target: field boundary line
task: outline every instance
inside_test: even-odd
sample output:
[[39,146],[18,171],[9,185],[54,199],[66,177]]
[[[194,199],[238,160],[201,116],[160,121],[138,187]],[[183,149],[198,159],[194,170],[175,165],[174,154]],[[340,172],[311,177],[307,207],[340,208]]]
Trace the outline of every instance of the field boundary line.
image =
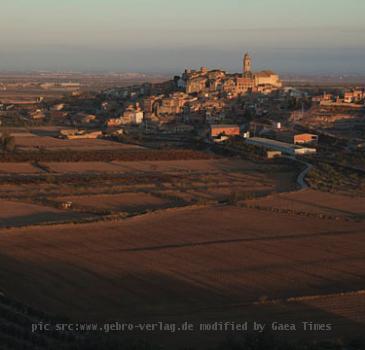
[[318,300],[326,298],[336,297],[353,296],[365,296],[365,289],[361,289],[359,290],[351,291],[334,293],[313,295],[301,296],[285,298],[261,300],[257,301],[252,304],[256,305],[275,304],[282,303],[289,303],[296,302],[309,301]]
[[164,213],[172,211],[179,211],[199,209],[217,206],[217,203],[209,203],[205,204],[196,204],[184,206],[161,209],[151,210],[140,213],[130,214],[123,212],[119,214],[115,214],[107,215],[96,217],[89,217],[78,220],[73,220],[50,222],[46,222],[34,224],[21,225],[17,226],[8,226],[0,227],[0,235],[2,231],[8,231],[16,229],[32,228],[54,226],[79,225],[84,225],[93,223],[114,222],[120,222],[125,220],[129,220],[143,218],[147,217],[149,215],[155,215],[160,213]]

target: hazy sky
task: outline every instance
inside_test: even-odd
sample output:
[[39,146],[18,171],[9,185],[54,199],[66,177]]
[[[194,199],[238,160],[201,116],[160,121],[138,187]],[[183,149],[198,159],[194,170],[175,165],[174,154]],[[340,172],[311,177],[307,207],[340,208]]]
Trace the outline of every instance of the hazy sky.
[[249,51],[253,56],[255,69],[271,68],[280,72],[324,72],[365,73],[365,0],[359,0],[66,0],[0,0],[0,70],[69,70],[134,71],[171,73],[180,71],[187,67],[198,67],[205,65],[233,70],[240,70],[242,52]]

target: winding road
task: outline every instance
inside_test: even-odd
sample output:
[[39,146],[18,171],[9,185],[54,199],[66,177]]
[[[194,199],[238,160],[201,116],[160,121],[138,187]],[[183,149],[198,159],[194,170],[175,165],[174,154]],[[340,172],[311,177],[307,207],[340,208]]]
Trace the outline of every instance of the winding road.
[[309,188],[308,184],[305,182],[305,178],[309,172],[313,167],[311,164],[303,161],[300,161],[296,159],[299,162],[306,165],[306,168],[299,174],[297,178],[297,182],[301,189],[305,189]]

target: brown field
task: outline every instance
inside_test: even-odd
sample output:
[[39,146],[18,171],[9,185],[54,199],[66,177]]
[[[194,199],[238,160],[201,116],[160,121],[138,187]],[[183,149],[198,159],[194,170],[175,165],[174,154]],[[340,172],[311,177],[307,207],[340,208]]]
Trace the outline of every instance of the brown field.
[[[266,321],[299,322],[307,320],[333,324],[333,333],[308,335],[334,337],[359,331],[365,326],[365,228],[363,198],[307,190],[295,192],[297,171],[285,163],[255,163],[243,160],[218,158],[202,160],[81,162],[46,162],[33,165],[29,163],[3,163],[3,180],[0,184],[0,272],[0,291],[40,310],[77,320],[117,320],[194,322],[235,321]],[[19,184],[7,184],[5,174],[18,175]],[[66,211],[58,209],[60,202],[71,201],[74,207]],[[44,177],[44,181],[35,184],[24,179]],[[182,338],[182,344],[191,344],[190,335]],[[210,335],[198,334],[196,338],[207,340]],[[44,226],[38,225],[50,221],[62,223]],[[91,223],[80,223],[85,218],[95,220]],[[125,219],[125,212],[135,216]],[[296,215],[304,212],[316,215]]]
[[2,269],[1,289],[6,293],[40,309],[78,319],[190,320],[257,319],[279,320],[308,318],[333,323],[336,335],[364,327],[365,296],[357,291],[365,289],[364,223],[339,222],[270,213],[249,209],[225,206],[203,208],[170,210],[110,223],[38,227],[0,231],[0,258]]
[[4,91],[0,89],[0,100],[4,103],[14,104],[30,103],[35,104],[38,97],[42,96],[46,98],[61,98],[67,90],[63,89],[53,90],[54,91],[49,91],[42,89],[38,89],[34,88],[34,89],[21,90],[17,89],[12,89]]
[[274,208],[291,210],[316,214],[322,214],[338,216],[342,217],[361,216],[365,217],[365,198],[316,191],[308,189],[303,191],[296,192],[275,194],[263,198],[246,201],[247,204],[257,206],[264,208]]
[[265,169],[261,166],[248,161],[238,160],[236,161],[220,159],[209,159],[207,160],[182,160],[160,161],[142,161],[138,162],[132,161],[93,162],[50,162],[45,163],[50,169],[50,171],[59,172],[88,172],[94,170],[102,172],[111,172],[128,173],[139,172],[172,173],[179,174],[182,172],[188,174],[200,173],[211,174],[227,174],[234,176],[244,175],[249,177],[252,172],[261,178],[267,177],[265,175],[259,175],[259,171]]
[[60,222],[68,220],[76,219],[82,217],[82,215],[78,215],[74,213],[34,204],[30,203],[18,202],[14,201],[0,200],[0,227],[21,226],[28,225],[51,222]]
[[117,212],[121,211],[134,212],[155,209],[167,208],[174,205],[167,200],[156,197],[150,194],[140,192],[142,193],[124,193],[112,195],[95,195],[73,196],[66,196],[55,199],[61,203],[65,201],[71,201],[76,208],[92,209],[107,210]]
[[106,140],[98,139],[80,139],[72,140],[60,139],[55,137],[47,136],[39,136],[35,134],[29,133],[30,134],[23,133],[21,134],[15,134],[15,142],[17,147],[22,150],[29,150],[42,148],[50,150],[62,150],[66,149],[89,150],[97,150],[101,149],[105,150],[124,149],[140,149],[140,146],[131,145],[127,145],[119,143]]
[[101,172],[99,173],[108,172],[116,172],[120,173],[122,168],[110,162],[49,162],[44,164],[49,168],[50,172],[61,173],[78,173]]
[[[105,215],[109,213],[138,213],[143,211],[177,207],[199,203],[230,201],[237,193],[239,198],[254,195],[263,195],[278,191],[295,189],[295,172],[285,166],[278,165],[270,169],[270,174],[262,173],[263,165],[241,160],[212,159],[210,160],[198,160],[123,162],[54,162],[34,164],[20,163],[3,163],[5,167],[13,170],[7,174],[16,174],[21,176],[17,181],[18,185],[11,185],[6,183],[0,184],[0,199],[13,200],[25,200],[30,203],[41,204],[52,209],[59,208],[61,202],[70,201],[74,204],[68,212],[77,214],[81,211],[101,215]],[[26,174],[37,175],[36,169],[45,180],[34,186],[37,177],[28,178]],[[69,176],[71,173],[72,177],[52,183],[56,179],[60,176]],[[90,178],[91,173],[98,175]],[[21,183],[27,179],[31,182]],[[28,170],[33,169],[34,174]]]
[[23,163],[0,163],[0,174],[18,174],[16,173],[35,174],[41,172],[38,168],[29,163],[25,163],[21,162]]

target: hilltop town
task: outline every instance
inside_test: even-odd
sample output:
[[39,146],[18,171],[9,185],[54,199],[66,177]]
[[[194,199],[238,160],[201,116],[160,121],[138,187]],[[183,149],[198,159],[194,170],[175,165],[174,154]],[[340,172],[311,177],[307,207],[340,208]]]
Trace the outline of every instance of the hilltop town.
[[151,147],[189,145],[193,147],[200,143],[228,143],[233,137],[241,137],[246,143],[270,151],[269,157],[299,153],[315,154],[318,140],[325,142],[338,139],[344,144],[338,149],[326,153],[326,157],[336,157],[340,152],[348,153],[344,159],[351,158],[351,152],[363,149],[365,91],[362,87],[321,86],[317,85],[303,87],[293,82],[283,83],[278,74],[268,70],[255,72],[253,59],[246,53],[242,60],[242,72],[230,74],[220,69],[209,70],[206,66],[198,70],[187,69],[180,75],[168,80],[156,77],[154,82],[142,82],[146,76],[128,75],[127,80],[140,79],[140,83],[118,87],[118,79],[113,75],[114,86],[95,90],[95,82],[92,89],[89,81],[97,81],[96,77],[85,80],[63,80],[67,75],[58,80],[53,76],[51,80],[43,80],[38,91],[34,82],[17,83],[19,87],[13,99],[8,97],[15,82],[2,82],[3,92],[7,97],[0,100],[0,123],[4,128],[19,127],[57,126],[59,138],[107,138]]
[[[256,73],[252,72],[252,63],[249,54],[244,55],[242,69],[242,73],[230,74],[222,70],[213,70],[203,67],[199,70],[187,70],[180,76],[175,76],[173,80],[156,86],[144,85],[140,91],[122,92],[132,98],[139,94],[145,95],[140,103],[128,105],[126,114],[119,118],[107,121],[107,126],[114,126],[118,124],[142,124],[141,111],[144,112],[146,122],[157,122],[161,125],[165,124],[167,129],[169,123],[192,125],[223,121],[235,117],[244,116],[246,111],[237,99],[250,94],[259,94],[268,95],[280,89],[282,85],[278,75],[270,71],[264,71]],[[120,96],[120,91],[112,90],[106,92],[107,96]],[[180,124],[181,129],[185,128]],[[135,111],[133,115],[129,113]]]

